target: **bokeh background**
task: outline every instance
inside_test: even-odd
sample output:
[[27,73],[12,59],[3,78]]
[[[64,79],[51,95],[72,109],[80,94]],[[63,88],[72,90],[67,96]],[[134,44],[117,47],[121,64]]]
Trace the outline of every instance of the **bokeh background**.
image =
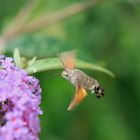
[[[83,103],[78,106],[74,111],[68,112],[67,107],[73,96],[75,89],[70,83],[61,77],[61,70],[55,70],[40,72],[34,75],[39,79],[43,93],[42,94],[42,102],[41,107],[44,113],[40,118],[41,120],[41,128],[40,139],[43,140],[121,140],[140,140],[140,56],[140,0],[118,0],[114,1],[108,0],[101,1],[75,0],[60,0],[35,0],[0,0],[0,41],[1,53],[4,53],[9,56],[12,56],[14,48],[19,48],[21,54],[29,59],[35,56],[39,59],[50,57],[56,57],[57,53],[73,49],[77,49],[77,57],[91,63],[100,65],[109,69],[115,73],[116,77],[114,79],[102,73],[89,70],[83,70],[91,76],[97,78],[105,90],[105,97],[101,99],[97,99],[94,95],[90,94],[86,98]],[[73,12],[73,14],[68,14],[69,12]]]

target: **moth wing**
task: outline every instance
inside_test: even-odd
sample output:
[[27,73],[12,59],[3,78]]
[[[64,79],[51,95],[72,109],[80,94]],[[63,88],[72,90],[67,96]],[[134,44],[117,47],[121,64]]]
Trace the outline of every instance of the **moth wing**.
[[69,69],[73,69],[75,65],[74,63],[75,55],[75,51],[73,50],[74,51],[65,52],[60,54],[59,57],[62,62],[64,66],[64,68]]
[[75,95],[73,99],[68,107],[67,111],[68,109],[68,111],[72,110],[72,109],[83,101],[83,100],[87,95],[87,93],[85,89],[79,85],[76,86],[76,91]]

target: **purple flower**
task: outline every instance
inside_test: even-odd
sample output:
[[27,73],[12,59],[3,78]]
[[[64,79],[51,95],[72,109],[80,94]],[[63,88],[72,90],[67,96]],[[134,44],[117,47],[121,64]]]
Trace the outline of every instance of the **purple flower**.
[[13,60],[12,58],[6,57],[2,55],[0,55],[0,140],[39,140],[38,135],[40,131],[40,124],[38,116],[39,114],[43,114],[39,106],[40,105],[41,97],[41,90],[39,85],[39,81],[34,77],[33,76],[29,76],[25,71],[18,68],[14,65]]

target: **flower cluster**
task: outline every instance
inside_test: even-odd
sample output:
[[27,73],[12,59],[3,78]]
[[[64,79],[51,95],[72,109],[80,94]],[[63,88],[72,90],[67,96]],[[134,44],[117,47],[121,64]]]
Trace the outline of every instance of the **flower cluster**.
[[4,55],[0,55],[0,140],[38,140],[38,134],[40,130],[40,124],[39,120],[38,115],[42,113],[42,112],[39,107],[41,98],[41,94],[40,96],[41,90],[39,85],[39,81],[34,77],[28,75],[25,71],[18,68],[14,65],[13,60],[12,58],[3,56]]

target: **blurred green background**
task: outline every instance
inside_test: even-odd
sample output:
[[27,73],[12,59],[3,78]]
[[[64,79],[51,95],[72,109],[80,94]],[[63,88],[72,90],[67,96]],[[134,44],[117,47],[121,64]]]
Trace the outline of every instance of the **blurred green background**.
[[[48,27],[47,23],[49,19],[44,26],[40,25],[38,29],[36,28],[32,31],[26,30],[22,27],[26,27],[31,22],[35,20],[38,21],[42,16],[51,15],[51,13],[59,11],[74,4],[85,3],[90,2],[87,0],[83,1],[79,0],[60,0],[39,0],[35,5],[33,0],[30,7],[34,6],[28,15],[29,16],[25,23],[19,28],[23,29],[15,35],[13,35],[16,30],[16,27],[20,26],[20,20],[24,19],[24,14],[17,17],[13,25],[11,26],[12,21],[21,9],[30,3],[29,0],[0,0],[0,28],[1,38],[0,47],[2,48],[1,53],[11,56],[15,47],[18,47],[22,55],[28,58],[35,56],[39,58],[55,57],[60,52],[73,49],[77,49],[77,57],[92,63],[108,68],[115,73],[116,77],[115,79],[110,78],[109,76],[96,71],[83,70],[91,76],[97,78],[105,90],[105,97],[99,100],[94,95],[90,94],[86,98],[83,103],[78,106],[74,111],[68,112],[67,107],[73,96],[75,89],[70,83],[61,77],[61,70],[56,70],[41,72],[34,75],[40,80],[42,91],[42,102],[41,107],[44,113],[41,117],[41,128],[40,139],[43,140],[119,140],[140,140],[140,112],[139,108],[140,102],[140,20],[140,2],[133,0],[113,0],[97,1],[90,7],[80,13],[76,13],[56,23],[51,23]],[[10,25],[13,30],[8,32],[14,33],[9,38],[7,29]],[[66,13],[63,12],[59,15],[61,16]],[[23,10],[23,14],[27,10]],[[56,16],[53,20],[57,18]]]

